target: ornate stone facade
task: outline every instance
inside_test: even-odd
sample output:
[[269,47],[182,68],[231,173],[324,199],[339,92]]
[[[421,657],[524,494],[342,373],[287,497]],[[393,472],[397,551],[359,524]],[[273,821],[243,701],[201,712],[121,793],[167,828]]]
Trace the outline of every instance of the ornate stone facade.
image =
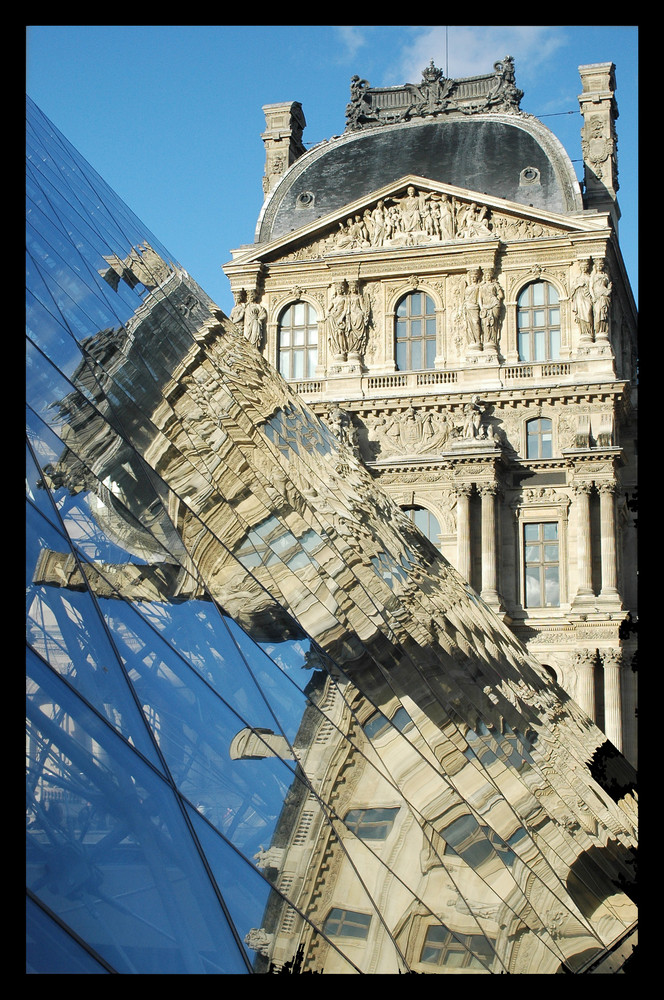
[[[266,316],[265,355],[278,369],[281,365],[280,319],[290,302],[306,303],[317,322],[317,350],[289,381],[359,456],[385,490],[428,529],[432,541],[633,762],[636,756],[634,623],[637,619],[633,499],[635,495],[635,308],[617,242],[614,72],[612,64],[581,68],[582,150],[586,173],[584,210],[555,211],[423,176],[416,156],[409,176],[373,189],[368,163],[365,195],[281,238],[238,252],[225,268],[234,291],[255,286]],[[398,129],[412,129],[418,120],[517,123],[522,130],[542,130],[541,124],[520,110],[512,59],[497,63],[494,76],[450,82],[431,64],[419,85],[379,90],[354,76],[345,135],[327,144],[332,149],[365,132],[388,137]],[[563,177],[565,170],[551,153],[550,163],[513,164],[519,189],[540,190],[549,171]],[[266,218],[290,183],[288,175],[264,208]],[[322,163],[329,151],[313,149],[307,156]],[[589,653],[581,666],[579,648]]]

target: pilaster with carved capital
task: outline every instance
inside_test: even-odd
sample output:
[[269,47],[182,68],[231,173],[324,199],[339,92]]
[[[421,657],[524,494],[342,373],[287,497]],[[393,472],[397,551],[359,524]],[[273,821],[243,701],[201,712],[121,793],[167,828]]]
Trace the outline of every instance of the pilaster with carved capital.
[[623,663],[623,655],[621,649],[601,650],[601,656],[604,672],[605,730],[606,736],[621,753],[623,749],[622,716],[622,701],[621,678]]
[[456,484],[454,488],[457,499],[457,570],[466,581],[470,581],[471,569],[470,511],[470,497],[473,491],[472,483]]
[[615,498],[619,488],[615,480],[595,482],[600,499],[601,564],[601,576],[602,582],[600,598],[604,602],[616,603],[620,607],[620,599],[617,582],[616,529]]
[[481,500],[482,580],[481,596],[490,605],[497,607],[500,603],[498,592],[497,557],[496,506],[496,498],[501,490],[497,482],[477,485]]
[[592,483],[582,482],[572,485],[572,491],[576,501],[577,517],[577,553],[578,585],[573,604],[586,603],[593,600],[592,577],[591,523],[590,516],[590,497],[593,487]]

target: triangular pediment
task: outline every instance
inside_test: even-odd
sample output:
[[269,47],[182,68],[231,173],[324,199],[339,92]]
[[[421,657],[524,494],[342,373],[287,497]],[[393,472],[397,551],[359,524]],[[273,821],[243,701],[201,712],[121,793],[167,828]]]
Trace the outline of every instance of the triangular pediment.
[[571,217],[413,175],[407,175],[279,238],[264,244],[240,249],[231,261],[234,266],[286,258],[309,250],[312,256],[397,249],[492,240],[507,241],[594,232],[607,226],[605,216]]

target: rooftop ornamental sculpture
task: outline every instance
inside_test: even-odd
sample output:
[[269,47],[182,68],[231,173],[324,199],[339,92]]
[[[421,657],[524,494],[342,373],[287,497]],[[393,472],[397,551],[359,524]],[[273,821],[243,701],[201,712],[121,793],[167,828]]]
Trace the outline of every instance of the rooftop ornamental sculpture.
[[350,101],[346,108],[346,132],[408,121],[414,118],[430,118],[453,112],[468,114],[484,112],[498,112],[519,113],[523,92],[516,87],[513,57],[508,56],[494,64],[494,73],[457,79],[445,78],[442,71],[431,62],[422,72],[422,81],[418,84],[408,83],[402,86],[377,88],[371,87],[367,80],[353,75],[350,86]]

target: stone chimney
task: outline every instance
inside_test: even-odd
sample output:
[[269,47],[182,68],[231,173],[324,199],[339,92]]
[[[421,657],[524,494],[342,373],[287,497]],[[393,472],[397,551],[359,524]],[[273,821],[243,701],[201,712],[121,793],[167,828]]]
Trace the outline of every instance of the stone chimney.
[[301,139],[306,123],[301,103],[295,102],[285,102],[263,106],[266,122],[266,131],[261,134],[266,150],[266,161],[263,182],[263,191],[265,198],[275,186],[291,164],[306,151]]
[[610,212],[616,231],[620,212],[616,197],[618,189],[617,140],[615,125],[618,113],[615,97],[615,66],[611,62],[579,66],[583,90],[579,97],[580,109],[584,119],[584,126],[581,132],[585,187],[584,198],[585,207]]

